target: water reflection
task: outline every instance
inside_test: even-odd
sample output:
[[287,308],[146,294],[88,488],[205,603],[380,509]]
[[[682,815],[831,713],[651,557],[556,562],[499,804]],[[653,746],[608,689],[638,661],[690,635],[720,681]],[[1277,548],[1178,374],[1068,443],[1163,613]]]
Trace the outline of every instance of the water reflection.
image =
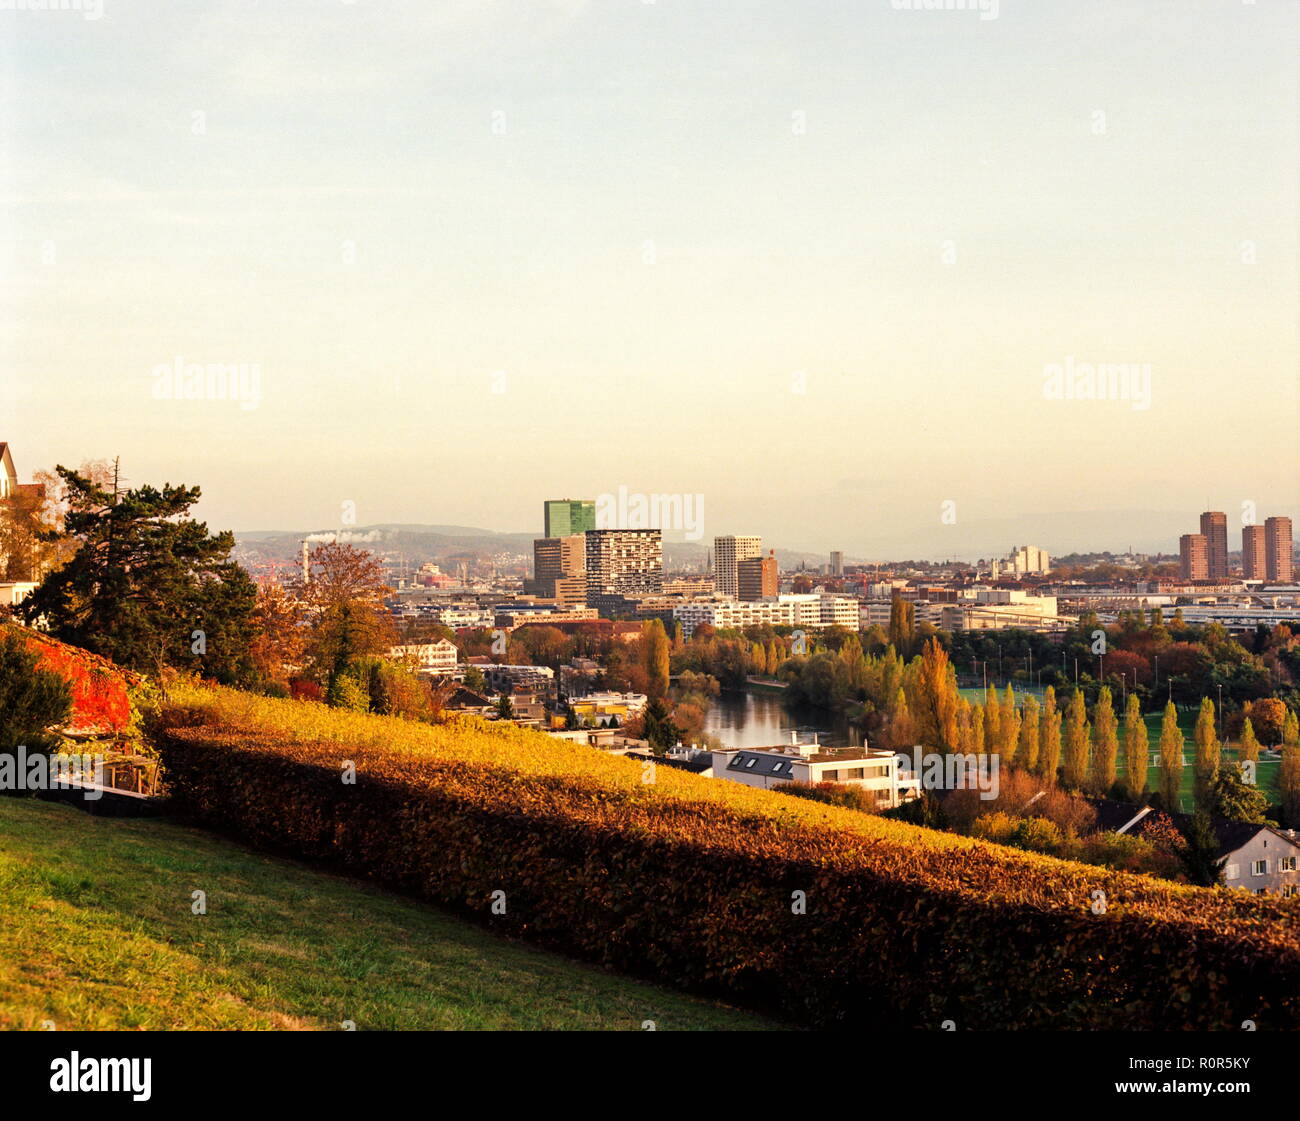
[[843,719],[818,709],[787,708],[780,696],[762,693],[724,692],[713,704],[705,719],[705,731],[717,738],[725,748],[751,748],[782,745],[790,742],[792,731],[797,730],[807,735],[814,731],[818,732],[820,742],[828,746],[844,746],[860,744],[861,736]]

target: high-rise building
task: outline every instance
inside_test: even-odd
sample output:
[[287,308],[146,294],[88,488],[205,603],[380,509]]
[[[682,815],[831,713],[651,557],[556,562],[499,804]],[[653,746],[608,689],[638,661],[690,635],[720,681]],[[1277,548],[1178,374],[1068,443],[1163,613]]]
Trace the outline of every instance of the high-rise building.
[[662,533],[660,529],[592,529],[585,533],[587,590],[587,604],[597,607],[596,596],[641,596],[662,593],[663,581]]
[[586,592],[585,568],[586,558],[585,534],[576,534],[558,538],[543,538],[534,540],[534,579],[525,583],[525,590],[531,594],[559,601],[563,606],[585,604]]
[[583,533],[596,528],[596,505],[594,500],[578,500],[564,499],[544,501],[544,538],[559,538]]
[[1225,513],[1216,511],[1206,511],[1200,515],[1200,535],[1206,538],[1208,562],[1208,578],[1216,580],[1228,577],[1227,548],[1227,518]]
[[1181,576],[1187,580],[1203,580],[1209,577],[1208,543],[1205,534],[1185,534],[1180,537]]
[[1009,558],[1011,570],[1016,574],[1045,574],[1050,571],[1050,556],[1046,550],[1033,546],[1023,545],[1014,549]]
[[555,578],[585,573],[586,561],[585,533],[555,538],[543,538],[534,540],[534,577],[540,579]]
[[737,598],[742,601],[752,602],[779,595],[779,576],[777,562],[773,551],[766,557],[752,557],[737,562],[738,589]]
[[839,577],[843,576],[843,551],[831,551],[830,555],[829,572],[831,576]]
[[1290,584],[1294,579],[1293,559],[1293,539],[1292,522],[1289,517],[1276,516],[1265,519],[1266,580],[1270,583]]
[[1242,566],[1244,579],[1266,579],[1266,529],[1264,525],[1249,525],[1242,528]]
[[714,560],[715,586],[718,594],[736,598],[739,592],[737,565],[740,561],[761,556],[762,550],[762,538],[757,536],[738,536],[731,535],[714,538]]

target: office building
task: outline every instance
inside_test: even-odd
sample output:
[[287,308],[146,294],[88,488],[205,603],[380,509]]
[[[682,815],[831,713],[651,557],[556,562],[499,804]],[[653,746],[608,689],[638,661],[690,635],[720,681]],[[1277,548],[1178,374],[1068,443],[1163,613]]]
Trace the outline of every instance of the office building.
[[737,598],[739,593],[738,565],[740,561],[761,556],[762,546],[761,536],[738,536],[731,535],[714,538],[714,562],[715,586],[718,594]]
[[766,557],[751,557],[737,562],[737,579],[738,587],[737,598],[742,601],[754,601],[778,595],[779,589],[779,576],[777,563],[773,551]]
[[525,592],[570,606],[586,603],[586,580],[585,576],[586,554],[585,534],[573,534],[564,537],[535,539],[534,544],[534,577],[525,583]]
[[830,554],[829,571],[829,575],[836,577],[841,577],[844,571],[843,556],[843,551],[832,551]]
[[1227,551],[1227,518],[1225,512],[1207,511],[1200,515],[1200,535],[1205,538],[1207,550],[1208,578],[1214,580],[1226,579],[1228,575]]
[[1244,579],[1266,579],[1266,527],[1262,525],[1249,525],[1242,528],[1242,571]]
[[660,529],[592,529],[585,533],[586,555],[587,603],[597,607],[596,596],[624,596],[631,597],[661,594],[663,585],[662,535]]
[[1265,519],[1265,550],[1266,578],[1269,583],[1288,584],[1294,580],[1292,520],[1288,517],[1275,516]]
[[596,505],[594,500],[547,500],[544,504],[544,538],[560,538],[584,533],[596,529]]
[[1184,534],[1180,538],[1181,577],[1186,580],[1206,580],[1209,575],[1208,544],[1205,534]]
[[1023,545],[1014,549],[1009,558],[1010,566],[1013,573],[1018,575],[1031,574],[1045,574],[1049,572],[1051,567],[1050,556],[1047,551],[1035,546]]

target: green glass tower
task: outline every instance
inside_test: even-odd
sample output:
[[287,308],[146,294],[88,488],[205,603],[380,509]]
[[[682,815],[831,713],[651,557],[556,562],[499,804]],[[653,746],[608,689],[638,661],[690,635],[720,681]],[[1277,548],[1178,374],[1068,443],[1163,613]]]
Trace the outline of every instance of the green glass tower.
[[544,502],[544,537],[549,538],[564,537],[596,529],[595,500],[565,500],[548,500]]

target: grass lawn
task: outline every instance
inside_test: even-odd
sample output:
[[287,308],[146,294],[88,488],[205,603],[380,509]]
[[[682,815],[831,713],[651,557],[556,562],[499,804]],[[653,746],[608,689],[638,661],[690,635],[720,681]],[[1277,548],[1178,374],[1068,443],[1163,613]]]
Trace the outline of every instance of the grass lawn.
[[[520,944],[416,901],[286,860],[265,856],[201,831],[155,819],[98,819],[69,806],[0,796],[0,1028],[33,1030],[49,1019],[59,1029],[338,1029],[349,1020],[359,1029],[546,1029],[641,1030],[648,1019],[659,1029],[776,1029],[782,1026],[755,1015],[641,983]],[[193,891],[206,892],[207,914],[192,914]]]

